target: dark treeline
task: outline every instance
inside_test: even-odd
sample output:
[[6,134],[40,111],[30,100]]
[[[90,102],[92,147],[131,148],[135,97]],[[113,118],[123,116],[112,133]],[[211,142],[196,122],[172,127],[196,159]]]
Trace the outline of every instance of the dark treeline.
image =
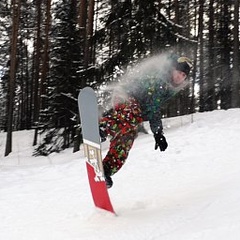
[[[12,131],[27,129],[36,129],[33,143],[36,147],[36,154],[42,154],[46,155],[54,151],[59,151],[70,146],[74,146],[74,151],[78,151],[80,140],[80,128],[77,104],[77,97],[80,89],[88,85],[97,90],[111,82],[117,81],[118,77],[124,73],[127,67],[136,64],[139,60],[168,51],[173,51],[178,54],[187,56],[194,61],[194,70],[191,74],[189,86],[172,102],[163,111],[164,116],[168,117],[187,114],[197,111],[210,111],[216,109],[226,109],[240,107],[239,39],[239,0],[206,0],[160,0],[152,1],[130,0],[61,0],[57,1],[45,0],[1,0],[0,6],[0,130],[7,132],[7,138],[5,156],[12,152]],[[38,140],[41,133],[41,141]]]

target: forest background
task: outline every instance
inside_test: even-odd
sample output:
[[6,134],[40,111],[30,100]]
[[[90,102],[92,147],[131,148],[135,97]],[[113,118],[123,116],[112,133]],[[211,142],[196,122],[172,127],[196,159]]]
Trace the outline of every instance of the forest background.
[[[148,1],[132,0],[0,0],[0,131],[5,131],[7,135],[6,140],[5,157],[12,151],[12,132],[27,129],[36,129],[32,145],[36,145],[36,154],[47,155],[53,152],[57,152],[69,147],[73,147],[73,151],[78,151],[81,140],[81,131],[77,103],[77,97],[80,90],[86,86],[91,86],[97,91],[110,83],[117,82],[130,66],[134,65],[143,59],[168,51],[187,56],[193,60],[194,65],[193,70],[189,78],[190,82],[189,86],[161,111],[164,117],[170,117],[200,112],[240,107],[239,34],[239,0],[155,0]],[[104,92],[99,97],[99,102],[103,103],[110,96]]]

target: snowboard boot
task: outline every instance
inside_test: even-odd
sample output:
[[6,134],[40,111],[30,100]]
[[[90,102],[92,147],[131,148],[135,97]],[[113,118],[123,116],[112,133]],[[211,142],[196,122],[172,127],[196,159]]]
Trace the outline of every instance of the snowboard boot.
[[113,184],[113,182],[111,176],[110,169],[109,171],[108,167],[104,166],[104,170],[105,180],[107,188],[111,188]]
[[105,176],[105,180],[107,188],[111,188],[113,184],[112,178],[109,176]]

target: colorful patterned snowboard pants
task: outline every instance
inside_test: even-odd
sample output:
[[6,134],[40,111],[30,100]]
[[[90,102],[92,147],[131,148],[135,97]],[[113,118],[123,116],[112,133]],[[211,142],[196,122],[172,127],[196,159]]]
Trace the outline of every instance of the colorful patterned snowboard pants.
[[110,141],[110,146],[109,150],[107,154],[103,160],[103,163],[105,174],[110,176],[114,174],[121,168],[128,156],[130,150],[137,135],[137,129],[139,124],[143,122],[141,115],[141,110],[138,102],[134,98],[130,98],[123,103],[119,103],[115,105],[114,109],[112,109],[103,115],[103,116],[100,120],[99,125],[106,135],[110,135],[112,138]]

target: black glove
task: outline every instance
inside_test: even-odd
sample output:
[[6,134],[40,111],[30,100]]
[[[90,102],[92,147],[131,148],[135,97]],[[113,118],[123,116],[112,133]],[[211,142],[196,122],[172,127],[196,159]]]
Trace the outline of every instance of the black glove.
[[101,142],[105,142],[107,140],[107,136],[103,129],[99,128],[99,133]]
[[154,134],[155,141],[156,141],[155,145],[155,149],[156,151],[159,146],[160,150],[161,151],[165,151],[168,146],[168,144],[165,137],[163,135],[162,131],[158,131],[158,132]]

